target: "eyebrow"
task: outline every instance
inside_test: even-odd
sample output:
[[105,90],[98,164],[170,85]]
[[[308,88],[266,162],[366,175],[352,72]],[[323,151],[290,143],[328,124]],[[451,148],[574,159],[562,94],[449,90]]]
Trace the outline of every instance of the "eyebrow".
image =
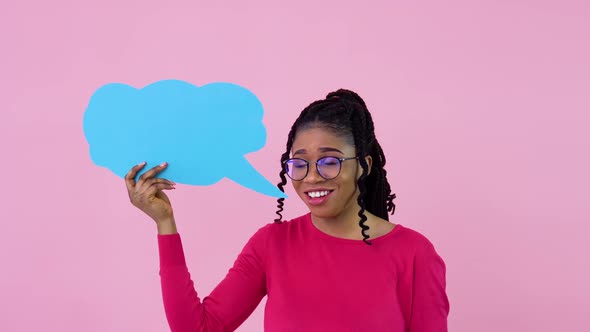
[[[335,148],[329,147],[321,147],[317,150],[321,153],[330,152],[337,152],[341,154],[345,154],[343,152]],[[304,149],[299,149],[293,153],[293,156],[300,154],[304,154],[308,151]]]

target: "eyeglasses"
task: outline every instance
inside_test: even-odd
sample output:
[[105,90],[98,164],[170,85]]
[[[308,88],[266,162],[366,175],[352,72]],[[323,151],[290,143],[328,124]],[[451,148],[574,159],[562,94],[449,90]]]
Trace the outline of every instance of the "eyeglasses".
[[[321,177],[327,180],[334,179],[339,175],[343,161],[357,159],[357,157],[341,158],[327,156],[319,159],[315,162],[318,173]],[[283,169],[290,178],[295,181],[301,181],[308,175],[310,162],[304,159],[298,158],[293,158],[286,160],[283,164]]]

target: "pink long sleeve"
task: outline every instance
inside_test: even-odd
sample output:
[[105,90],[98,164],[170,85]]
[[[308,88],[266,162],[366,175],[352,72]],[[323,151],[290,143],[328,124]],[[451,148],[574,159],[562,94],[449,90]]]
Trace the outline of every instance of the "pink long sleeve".
[[449,303],[445,292],[446,284],[446,268],[444,262],[436,252],[431,242],[417,250],[414,262],[412,300],[412,305],[409,332],[447,332],[447,318],[449,311]]
[[245,246],[226,276],[210,295],[200,301],[187,268],[179,234],[158,236],[160,255],[160,272],[166,317],[173,332],[220,331],[234,331],[250,314],[267,294],[263,329],[268,332],[304,331],[308,332],[347,331],[446,332],[449,304],[445,289],[445,264],[430,241],[417,232],[398,224],[391,232],[373,240],[370,246],[361,241],[337,238],[323,233],[312,224],[310,214],[289,221],[268,224],[255,233]]
[[186,264],[180,234],[164,235],[158,235],[158,240],[160,259],[160,272],[163,301],[168,322],[172,332],[223,331],[234,331],[249,316],[266,294],[266,285],[264,249],[265,241],[261,235],[266,229],[262,228],[248,242],[223,281],[214,289],[212,293],[201,301],[198,296]]

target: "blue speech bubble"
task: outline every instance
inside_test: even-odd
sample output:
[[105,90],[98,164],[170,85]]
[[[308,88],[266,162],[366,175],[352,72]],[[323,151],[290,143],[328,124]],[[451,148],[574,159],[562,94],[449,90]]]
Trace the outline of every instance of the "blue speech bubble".
[[179,80],[162,80],[139,89],[124,84],[114,83],[102,86],[93,94],[84,115],[83,128],[90,150],[91,159],[96,165],[105,167],[121,178],[135,165],[144,161],[148,164],[138,175],[144,174],[150,167],[166,161],[170,165],[157,176],[179,183],[193,185],[213,185],[225,177],[243,186],[266,195],[276,197],[287,196],[261,175],[247,160],[244,155],[261,149],[266,143],[266,131],[262,122],[263,108],[258,98],[246,88],[230,83],[211,83],[201,87]]

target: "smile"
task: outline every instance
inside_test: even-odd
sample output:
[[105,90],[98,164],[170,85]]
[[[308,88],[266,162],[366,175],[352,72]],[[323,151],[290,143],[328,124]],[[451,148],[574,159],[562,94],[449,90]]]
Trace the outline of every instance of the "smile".
[[318,190],[314,191],[310,191],[306,192],[307,196],[308,196],[311,198],[319,198],[324,197],[329,195],[333,190]]
[[316,198],[321,197],[328,195],[331,191],[330,191],[324,190],[326,191],[315,191],[307,192],[307,195],[312,198]]

